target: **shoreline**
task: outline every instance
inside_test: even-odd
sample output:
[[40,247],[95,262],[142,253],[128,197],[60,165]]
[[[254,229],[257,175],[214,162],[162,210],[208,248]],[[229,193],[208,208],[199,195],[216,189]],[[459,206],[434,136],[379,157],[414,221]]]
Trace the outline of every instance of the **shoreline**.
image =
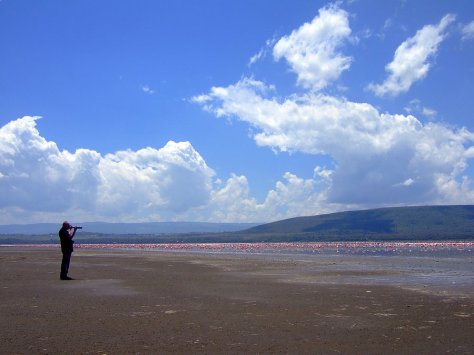
[[[77,280],[59,281],[60,252],[56,249],[10,247],[0,249],[0,278],[2,285],[0,300],[3,315],[0,326],[4,339],[2,347],[5,353],[120,353],[240,353],[244,352],[261,353],[287,352],[294,353],[438,353],[443,352],[470,353],[474,347],[474,297],[472,281],[460,292],[445,293],[452,285],[440,283],[445,289],[407,289],[412,286],[389,281],[395,278],[417,277],[403,271],[409,269],[411,265],[398,265],[402,260],[391,259],[391,263],[365,256],[337,256],[313,255],[312,261],[295,259],[293,254],[280,259],[274,255],[262,257],[172,252],[77,249],[73,254],[70,273]],[[425,273],[436,264],[423,265],[413,273]],[[435,270],[452,267],[457,262],[441,260],[445,265]]]

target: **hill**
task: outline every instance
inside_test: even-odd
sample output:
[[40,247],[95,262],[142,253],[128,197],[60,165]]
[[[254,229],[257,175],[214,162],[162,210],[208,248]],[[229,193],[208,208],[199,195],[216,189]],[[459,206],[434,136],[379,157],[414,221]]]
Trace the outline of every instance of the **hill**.
[[474,205],[459,205],[457,206],[430,206],[385,208],[344,212],[313,216],[293,218],[256,226],[241,232],[247,235],[263,235],[272,236],[272,240],[279,239],[284,236],[288,240],[388,240],[415,240],[420,239],[424,240],[443,239],[474,239]]
[[[313,216],[293,218],[260,225],[232,223],[172,223],[88,223],[80,224],[85,228],[76,235],[75,240],[79,243],[199,243],[222,242],[267,242],[342,241],[444,240],[474,240],[474,206],[469,205],[461,206],[430,206],[385,208],[335,213]],[[0,244],[37,243],[57,243],[57,224],[41,224],[37,225],[0,225]]]

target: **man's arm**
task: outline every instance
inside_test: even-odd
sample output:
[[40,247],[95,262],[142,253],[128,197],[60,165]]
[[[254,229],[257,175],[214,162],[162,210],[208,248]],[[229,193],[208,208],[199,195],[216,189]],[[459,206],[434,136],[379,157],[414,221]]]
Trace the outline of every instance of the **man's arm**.
[[70,235],[71,240],[74,236],[77,230],[77,227],[74,227],[72,228],[73,230],[72,234],[71,232]]

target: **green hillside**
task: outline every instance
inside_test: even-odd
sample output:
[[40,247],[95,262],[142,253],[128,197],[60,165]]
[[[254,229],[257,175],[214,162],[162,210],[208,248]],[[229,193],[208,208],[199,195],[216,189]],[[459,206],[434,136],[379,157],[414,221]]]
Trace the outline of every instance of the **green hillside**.
[[[474,240],[474,206],[466,205],[462,206],[434,206],[387,208],[336,213],[315,216],[294,218],[261,225],[237,232],[157,233],[144,233],[137,229],[130,233],[116,234],[90,232],[84,229],[76,235],[75,240],[79,243],[199,243],[222,242],[271,242],[336,241],[358,241],[431,240]],[[43,243],[58,243],[57,232],[36,235],[26,234],[0,234],[0,244]]]
[[256,236],[268,235],[273,240],[285,236],[293,240],[356,240],[379,239],[383,240],[408,239],[474,239],[474,206],[470,205],[458,206],[431,206],[387,208],[336,213],[314,216],[293,218],[257,226],[246,230],[240,233]]

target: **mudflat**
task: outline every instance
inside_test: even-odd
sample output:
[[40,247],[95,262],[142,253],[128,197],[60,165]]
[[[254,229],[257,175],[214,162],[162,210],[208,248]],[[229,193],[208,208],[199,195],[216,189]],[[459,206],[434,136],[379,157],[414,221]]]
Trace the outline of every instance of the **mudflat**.
[[449,284],[429,283],[429,275],[424,275],[426,284],[403,280],[408,276],[392,265],[362,256],[355,258],[313,256],[310,260],[295,260],[291,258],[134,251],[75,250],[69,274],[76,280],[59,281],[60,249],[54,248],[0,247],[0,354],[120,354],[195,353],[229,354],[238,353],[309,353],[378,354],[385,353],[433,354],[446,353],[466,354],[474,352],[474,284],[467,282],[459,289],[451,290]]

